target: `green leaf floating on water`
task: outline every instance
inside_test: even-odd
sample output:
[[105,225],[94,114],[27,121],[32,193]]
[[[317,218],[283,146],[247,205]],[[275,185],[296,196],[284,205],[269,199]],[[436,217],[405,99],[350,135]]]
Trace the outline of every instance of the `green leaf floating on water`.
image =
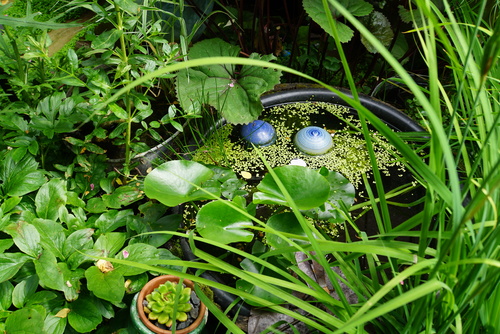
[[[306,167],[289,165],[275,168],[274,170],[295,203],[300,210],[309,210],[323,205],[328,198],[330,193],[330,185],[327,179],[317,171],[310,169]],[[256,188],[260,191],[254,194],[254,202],[258,204],[267,204],[290,205],[273,178],[271,174],[267,174]]]
[[[282,72],[273,69],[247,65],[239,66],[232,64],[219,64],[196,67],[180,71],[177,77],[177,95],[184,110],[188,112],[197,112],[197,108],[204,104],[214,106],[228,122],[236,124],[248,123],[257,119],[263,109],[260,98],[263,93],[272,89],[279,81]],[[194,59],[222,56],[237,57],[241,48],[227,43],[217,38],[202,41],[196,44],[190,49],[189,58]],[[273,55],[267,55],[261,56],[253,52],[248,58],[269,61],[276,59]]]
[[337,172],[324,169],[321,172],[330,184],[330,193],[327,202],[322,206],[305,211],[303,211],[304,214],[312,218],[325,220],[330,218],[330,222],[335,222],[339,223],[344,221],[346,217],[342,214],[340,201],[344,203],[346,207],[350,207],[354,203],[355,193],[355,188],[343,175]]
[[[271,227],[275,230],[281,232],[292,234],[303,237],[308,238],[300,223],[294,213],[290,212],[285,212],[280,214],[274,215],[269,218],[267,222],[267,226]],[[271,233],[266,233],[266,239],[269,245],[275,249],[291,246],[287,241],[275,234]],[[311,242],[291,237],[290,238],[292,241],[300,245],[305,245]]]
[[202,188],[208,191],[216,196],[220,196],[220,187],[208,186],[204,185],[215,173],[209,168],[196,162],[188,161],[175,160],[164,163],[156,168],[150,173],[146,177],[144,181],[144,189],[145,193],[149,198],[156,199],[165,205],[173,207],[186,202],[205,199],[212,199],[213,197],[202,190]]
[[219,201],[213,201],[203,206],[198,212],[196,220],[196,227],[199,234],[205,238],[227,244],[235,242],[250,242],[253,238],[254,234],[253,231],[245,229],[253,225],[252,220],[242,213],[237,211],[223,202]]

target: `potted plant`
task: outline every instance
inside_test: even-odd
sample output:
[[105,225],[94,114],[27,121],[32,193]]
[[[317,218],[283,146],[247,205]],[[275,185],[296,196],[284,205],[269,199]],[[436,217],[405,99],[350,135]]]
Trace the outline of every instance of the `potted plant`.
[[[272,108],[277,108],[276,113],[281,120],[285,114],[291,118],[303,117],[308,123],[310,118],[317,119],[306,125],[319,125],[325,122],[318,114],[297,116],[296,105],[302,104],[312,109],[322,105],[342,110],[339,118],[346,119],[356,115],[356,111],[334,93],[319,86],[301,85],[282,85],[260,97],[264,108],[261,116],[272,123],[279,135],[271,146],[263,145],[259,151],[273,164],[277,158],[282,160],[280,166],[273,165],[287,188],[293,190],[292,196],[300,194],[309,199],[319,199],[311,206],[301,207],[302,203],[297,203],[305,215],[327,226],[343,223],[345,215],[339,208],[361,207],[364,201],[359,194],[363,188],[360,175],[354,175],[355,168],[347,166],[331,167],[330,162],[344,160],[346,164],[363,155],[361,149],[356,149],[353,154],[344,157],[333,152],[320,156],[306,156],[294,151],[290,154],[281,150],[293,145],[294,128],[287,136],[280,128],[280,122],[273,122]],[[147,196],[157,199],[168,206],[175,206],[186,202],[213,199],[213,195],[221,196],[247,213],[267,222],[267,227],[271,226],[283,232],[301,234],[297,221],[292,225],[293,215],[280,213],[268,215],[264,218],[255,213],[255,208],[264,205],[288,205],[283,197],[278,199],[274,197],[279,191],[257,155],[250,150],[245,150],[243,136],[238,137],[240,125],[226,124],[233,128],[230,149],[223,143],[227,138],[215,138],[215,147],[202,145],[198,151],[202,155],[211,155],[202,165],[194,162],[199,158],[196,152],[190,155],[195,161],[171,161],[160,166],[145,178],[145,191]],[[192,217],[197,231],[202,237],[225,244],[246,243],[251,245],[255,242],[252,219],[217,200],[204,205]],[[363,104],[396,132],[417,132],[422,130],[419,125],[395,108],[381,101],[363,95],[359,98]],[[413,181],[408,173],[393,173],[392,177],[384,175],[385,190],[390,191]],[[359,130],[354,142],[348,130],[337,128],[334,138],[335,151],[344,141],[364,146],[364,139]],[[357,227],[371,235],[378,233],[373,213],[369,211],[356,220]],[[285,166],[295,157],[301,158],[314,170],[316,165],[328,167],[323,172],[310,175],[296,166]],[[395,227],[416,211],[391,205],[391,220]],[[227,306],[233,303],[236,296],[215,289],[214,294],[218,304]],[[420,193],[410,186],[407,195],[400,196],[401,203],[411,203]],[[189,261],[196,259],[186,241],[182,239],[184,254]],[[220,275],[206,271],[202,277],[216,281],[221,281]],[[251,160],[262,164],[253,170],[244,160],[247,154]],[[256,191],[245,194],[244,183],[252,184]],[[304,123],[301,119],[284,122],[292,127]],[[370,160],[363,162],[363,173],[370,173]],[[249,308],[242,303],[239,314],[249,314]],[[226,150],[220,156],[209,152],[218,151],[218,144]],[[207,132],[226,131],[218,124]],[[326,189],[319,195],[320,186],[312,186],[316,181]],[[327,120],[333,124],[340,121],[335,116]],[[326,129],[332,129],[338,125],[326,123]],[[259,177],[247,178],[248,171]],[[380,158],[379,169],[385,163],[384,158]],[[359,235],[359,231],[350,230],[352,236]],[[354,206],[355,190],[356,185],[356,199],[359,205]],[[210,161],[217,161],[217,167],[210,165]],[[223,223],[218,220],[219,216],[225,216]],[[265,242],[273,244],[272,237]],[[274,243],[273,248],[284,246]],[[400,167],[389,166],[393,171]],[[188,180],[182,187],[178,184]],[[295,180],[293,186],[288,180]],[[288,260],[294,261],[290,256]]]
[[193,290],[195,285],[191,280],[185,279],[181,280],[178,276],[170,275],[161,275],[149,281],[134,298],[130,310],[132,321],[139,332],[145,334],[152,333],[167,334],[174,332],[179,334],[196,333],[201,333],[206,323],[208,313],[206,307],[196,296]]

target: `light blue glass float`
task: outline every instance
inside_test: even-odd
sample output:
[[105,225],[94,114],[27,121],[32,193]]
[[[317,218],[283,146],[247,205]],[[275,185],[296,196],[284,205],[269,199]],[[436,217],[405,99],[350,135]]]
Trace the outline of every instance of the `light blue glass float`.
[[243,125],[241,130],[241,134],[244,139],[253,144],[260,147],[272,145],[276,140],[276,132],[273,126],[267,122],[261,120],[257,120],[250,123]]
[[322,155],[328,152],[333,146],[333,141],[331,136],[329,132],[322,128],[315,126],[309,126],[298,131],[294,138],[294,143],[297,149],[304,153],[308,155]]

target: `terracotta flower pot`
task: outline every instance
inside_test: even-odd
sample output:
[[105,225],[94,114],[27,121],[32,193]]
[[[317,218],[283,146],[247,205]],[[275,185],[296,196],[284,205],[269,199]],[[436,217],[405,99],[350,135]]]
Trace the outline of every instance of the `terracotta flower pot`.
[[[162,275],[150,280],[142,289],[133,301],[135,310],[140,320],[152,333],[163,334],[171,334],[172,331],[160,328],[148,319],[143,307],[143,302],[148,294],[149,294],[156,288],[167,281],[178,283],[180,279],[176,276],[172,275]],[[205,305],[200,301],[199,311],[198,316],[192,324],[186,328],[177,330],[174,332],[177,334],[200,333],[204,326],[206,319],[207,310]],[[192,289],[194,289],[194,285],[192,281],[184,278],[183,284]]]

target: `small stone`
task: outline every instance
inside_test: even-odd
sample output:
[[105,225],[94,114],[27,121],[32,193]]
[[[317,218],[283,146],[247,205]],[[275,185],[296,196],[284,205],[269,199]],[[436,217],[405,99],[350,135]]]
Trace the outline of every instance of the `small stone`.
[[298,158],[294,159],[293,158],[290,162],[290,165],[295,165],[300,166],[307,167],[307,163],[303,160]]
[[177,330],[179,330],[183,329],[187,327],[187,321],[179,323],[178,323],[176,327]]
[[192,302],[193,306],[197,306],[200,305],[200,300],[199,298],[194,291],[191,294],[191,304]]

